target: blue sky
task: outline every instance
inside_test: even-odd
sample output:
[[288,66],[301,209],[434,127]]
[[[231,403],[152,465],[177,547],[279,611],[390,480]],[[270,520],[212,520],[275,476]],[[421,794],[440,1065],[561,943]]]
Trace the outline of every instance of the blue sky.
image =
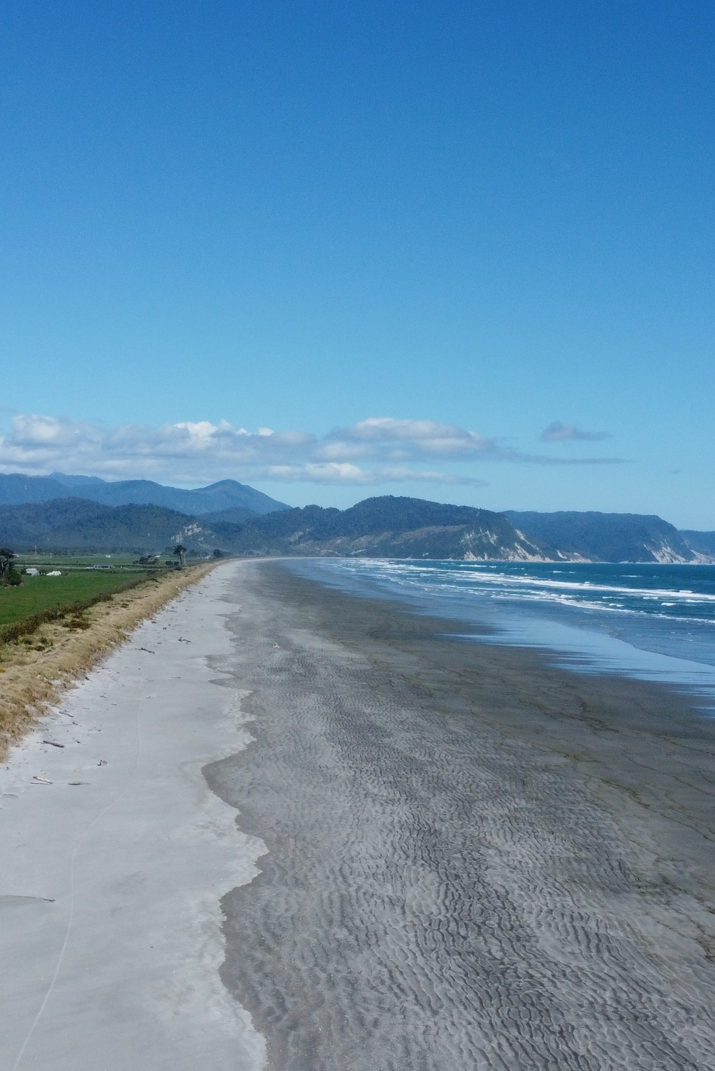
[[715,528],[713,414],[714,122],[712,62],[715,8],[707,3],[654,0],[431,0],[235,0],[108,0],[104,3],[7,0],[0,17],[0,231],[2,238],[0,470],[41,473],[58,469],[195,485],[232,475],[288,502],[346,505],[372,494],[408,494],[499,509],[593,509],[658,513],[682,527]]

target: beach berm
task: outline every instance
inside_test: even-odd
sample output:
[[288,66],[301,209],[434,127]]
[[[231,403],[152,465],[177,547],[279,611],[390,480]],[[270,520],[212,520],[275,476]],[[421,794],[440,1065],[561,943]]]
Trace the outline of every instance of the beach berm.
[[[73,578],[74,586],[69,596],[74,613],[63,612],[54,620],[42,620],[42,613],[38,613],[38,623],[26,632],[22,618],[5,625],[7,636],[0,635],[0,761],[6,755],[8,746],[19,739],[58,698],[63,688],[83,674],[106,652],[125,640],[133,628],[190,585],[201,579],[214,567],[214,562],[202,564],[134,581],[93,573],[81,577],[81,585]],[[53,603],[39,609],[52,611]],[[36,610],[37,598],[29,609]],[[125,590],[115,590],[123,584]]]

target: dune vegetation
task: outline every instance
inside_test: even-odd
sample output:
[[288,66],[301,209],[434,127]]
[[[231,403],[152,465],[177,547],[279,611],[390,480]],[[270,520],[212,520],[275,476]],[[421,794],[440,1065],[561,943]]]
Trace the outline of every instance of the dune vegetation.
[[63,689],[82,676],[107,652],[122,642],[140,622],[151,616],[188,586],[202,579],[217,563],[209,562],[152,577],[125,581],[124,590],[95,592],[94,597],[70,602],[61,613],[50,620],[38,621],[37,627],[0,640],[0,759],[4,758],[8,748],[33,726],[48,708],[57,701]]

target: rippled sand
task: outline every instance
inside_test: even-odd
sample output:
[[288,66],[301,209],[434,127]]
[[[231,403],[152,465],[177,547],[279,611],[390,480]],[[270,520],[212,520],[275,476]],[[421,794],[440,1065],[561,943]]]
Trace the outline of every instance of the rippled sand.
[[243,705],[253,716],[249,749],[203,770],[212,788],[240,811],[239,826],[267,843],[258,878],[225,896],[227,956],[221,976],[266,1038],[270,1071],[468,1071],[487,1069],[640,1069],[709,1071],[715,1064],[715,895],[712,866],[715,732],[675,697],[651,685],[558,672],[536,653],[463,643],[443,636],[455,625],[407,615],[390,604],[354,599],[291,575],[276,563],[249,564],[235,574],[234,648],[228,668],[252,694]]

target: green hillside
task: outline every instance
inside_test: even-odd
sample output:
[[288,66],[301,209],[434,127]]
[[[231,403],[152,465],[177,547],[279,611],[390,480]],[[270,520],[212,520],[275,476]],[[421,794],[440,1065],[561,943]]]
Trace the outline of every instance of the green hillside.
[[[161,553],[178,540],[186,544],[192,537],[186,533],[193,519],[184,514],[158,506],[129,505],[117,507],[105,506],[79,498],[62,498],[54,501],[17,506],[0,507],[0,544],[9,546],[16,551],[37,548],[41,550],[76,552],[100,551],[114,553],[125,551],[140,554],[150,552]],[[201,527],[194,525],[193,544],[200,543]]]

